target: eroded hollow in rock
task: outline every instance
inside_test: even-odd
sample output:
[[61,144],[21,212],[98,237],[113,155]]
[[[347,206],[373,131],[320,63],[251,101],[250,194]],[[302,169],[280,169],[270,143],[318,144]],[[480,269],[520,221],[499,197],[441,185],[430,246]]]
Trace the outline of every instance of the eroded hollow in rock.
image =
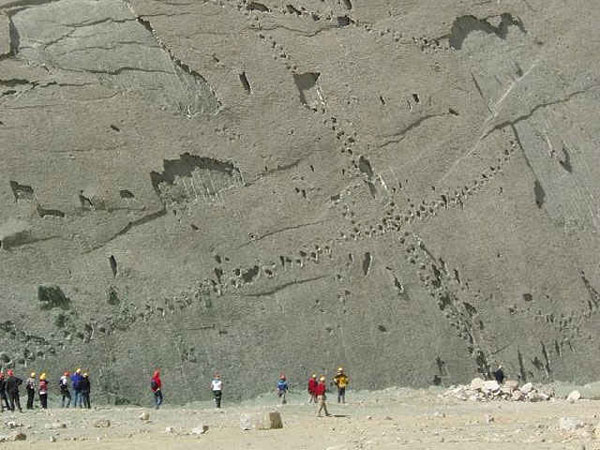
[[66,310],[70,308],[71,304],[71,300],[67,297],[59,286],[51,285],[45,286],[38,286],[38,299],[42,304],[42,309],[49,309],[58,308]]
[[239,170],[234,164],[210,158],[193,155],[189,153],[183,153],[180,158],[173,160],[164,160],[163,165],[164,169],[161,173],[153,171],[150,175],[153,187],[166,204],[183,204],[200,199],[212,199],[220,192],[226,189],[244,184]]

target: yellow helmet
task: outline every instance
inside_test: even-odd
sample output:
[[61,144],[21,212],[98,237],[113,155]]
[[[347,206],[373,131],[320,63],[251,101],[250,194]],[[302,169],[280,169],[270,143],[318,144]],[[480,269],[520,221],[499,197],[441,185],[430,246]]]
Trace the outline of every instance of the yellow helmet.
[[81,369],[79,368],[77,369],[76,370],[77,375],[78,374],[81,373]]
[[30,375],[31,378],[35,378],[36,377],[36,373],[34,372],[33,371]]
[[338,373],[344,372],[343,371],[343,367],[339,367],[338,369]]
[[322,375],[320,378],[320,381],[325,381],[326,379],[326,377]]
[[42,373],[40,376],[40,380],[46,380],[46,373]]

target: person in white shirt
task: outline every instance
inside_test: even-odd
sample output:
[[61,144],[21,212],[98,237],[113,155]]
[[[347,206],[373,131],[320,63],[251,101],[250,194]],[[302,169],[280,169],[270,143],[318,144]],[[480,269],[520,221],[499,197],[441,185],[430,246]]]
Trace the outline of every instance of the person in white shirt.
[[221,406],[223,382],[221,379],[220,374],[216,373],[215,373],[214,377],[211,383],[211,389],[213,393],[216,408],[220,408]]

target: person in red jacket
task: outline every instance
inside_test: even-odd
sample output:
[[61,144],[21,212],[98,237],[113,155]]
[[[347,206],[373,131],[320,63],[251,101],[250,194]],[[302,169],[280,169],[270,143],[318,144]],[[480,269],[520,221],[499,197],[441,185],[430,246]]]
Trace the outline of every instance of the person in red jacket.
[[316,374],[312,374],[312,375],[308,382],[308,392],[310,397],[309,399],[309,403],[317,403],[316,390],[318,384],[317,380],[317,376]]
[[315,394],[316,394],[319,407],[317,412],[317,416],[321,418],[321,411],[324,411],[326,416],[330,415],[328,412],[326,402],[326,377],[322,375],[319,379],[319,382],[315,390]]
[[156,369],[151,379],[151,389],[154,395],[155,406],[158,410],[163,402],[162,387],[162,383],[160,377],[160,371]]

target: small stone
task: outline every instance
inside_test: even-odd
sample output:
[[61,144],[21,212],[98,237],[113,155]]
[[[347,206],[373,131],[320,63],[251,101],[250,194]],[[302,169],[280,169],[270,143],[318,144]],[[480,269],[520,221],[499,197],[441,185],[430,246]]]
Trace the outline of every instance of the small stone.
[[559,429],[562,431],[566,431],[570,432],[584,427],[584,422],[577,418],[573,417],[561,417],[559,420]]
[[140,414],[139,419],[143,421],[148,421],[150,417],[150,414],[147,412],[145,411]]
[[209,429],[208,425],[202,424],[197,427],[191,430],[191,434],[196,435],[201,435],[205,434],[208,430]]
[[106,419],[96,419],[98,420],[94,421],[93,426],[97,428],[106,428],[110,427],[111,423],[110,420]]
[[582,397],[580,392],[576,390],[573,390],[567,397],[567,401],[570,401],[568,402],[573,403],[581,399],[581,397]]
[[22,433],[18,433],[10,437],[11,442],[12,441],[25,441],[27,438],[26,434]]
[[519,390],[516,390],[512,392],[512,397],[511,397],[513,401],[521,401],[525,399],[525,394]]
[[55,441],[56,443],[56,438],[55,436],[51,436],[50,438],[50,442],[54,443]]
[[503,387],[504,387],[511,391],[511,392],[519,388],[519,382],[516,380],[506,380],[505,382],[504,380]]
[[168,425],[165,429],[165,433],[172,434],[170,433],[174,433],[174,431],[175,431],[173,427],[169,426]]
[[53,422],[55,423],[50,423],[45,425],[45,428],[48,429],[62,429],[67,428],[67,425],[65,423],[59,422]]
[[483,385],[483,390],[487,392],[495,392],[500,390],[500,386],[497,381],[493,380],[488,380],[490,381],[485,381]]
[[283,424],[282,420],[281,413],[277,411],[271,411],[265,413],[263,422],[261,428],[264,429],[283,429]]
[[533,386],[532,383],[527,383],[521,387],[520,390],[522,393],[527,394],[533,390]]
[[495,420],[493,416],[489,414],[486,414],[484,417],[486,423],[489,424],[495,421]]

